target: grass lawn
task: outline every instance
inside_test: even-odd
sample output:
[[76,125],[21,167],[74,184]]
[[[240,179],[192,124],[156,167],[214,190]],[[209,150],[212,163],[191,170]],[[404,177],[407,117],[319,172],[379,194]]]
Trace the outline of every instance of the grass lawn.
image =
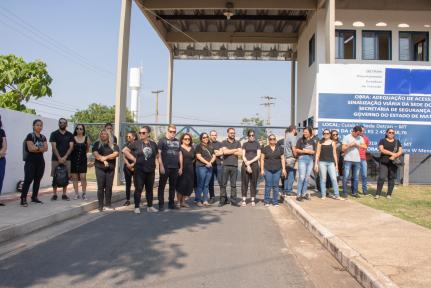
[[[359,199],[351,198],[360,203],[386,212],[395,216],[425,227],[431,229],[431,186],[416,185],[406,186],[407,187],[400,186],[396,186],[391,199],[386,199],[385,194],[379,199],[375,199],[372,197],[363,196]],[[375,194],[375,187],[369,187],[370,193]],[[387,185],[385,185],[382,193],[385,193]]]

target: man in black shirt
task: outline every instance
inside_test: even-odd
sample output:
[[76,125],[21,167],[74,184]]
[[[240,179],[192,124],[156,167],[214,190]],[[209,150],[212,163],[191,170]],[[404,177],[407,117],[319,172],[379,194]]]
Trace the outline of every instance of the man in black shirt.
[[227,196],[226,188],[228,180],[229,180],[231,187],[230,203],[233,205],[238,207],[236,189],[236,184],[238,172],[238,158],[242,153],[241,146],[240,142],[235,140],[235,128],[227,128],[228,138],[222,142],[222,148],[223,158],[221,183],[220,192],[220,198],[219,207],[229,203]]
[[182,174],[182,162],[180,156],[180,144],[179,139],[175,138],[176,132],[176,125],[169,124],[166,136],[161,139],[158,144],[158,150],[161,157],[159,157],[159,166],[160,172],[158,192],[159,208],[160,212],[164,210],[164,190],[167,182],[169,179],[169,198],[168,209],[176,209],[175,202],[175,188],[178,176]]
[[[52,149],[52,160],[51,175],[53,178],[53,184],[52,182],[53,190],[53,195],[51,200],[57,200],[57,186],[54,180],[55,171],[58,165],[65,165],[70,176],[70,170],[71,166],[70,159],[70,154],[72,153],[74,145],[73,138],[73,134],[67,130],[67,120],[64,118],[59,118],[59,129],[51,133],[49,142],[51,143]],[[62,199],[69,201],[69,197],[67,195],[67,184],[63,189]]]
[[213,149],[216,156],[216,160],[213,164],[213,169],[211,178],[209,184],[209,192],[210,198],[208,203],[213,204],[215,200],[214,183],[214,182],[216,178],[219,185],[220,187],[221,185],[221,177],[223,153],[221,148],[222,148],[221,142],[217,141],[217,133],[214,129],[210,133],[210,144]]

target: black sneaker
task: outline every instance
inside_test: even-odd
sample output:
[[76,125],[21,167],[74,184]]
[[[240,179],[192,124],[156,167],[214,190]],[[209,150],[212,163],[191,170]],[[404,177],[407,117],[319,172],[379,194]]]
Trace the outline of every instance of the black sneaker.
[[51,197],[51,201],[56,201],[58,197],[56,196],[58,195],[54,195]]
[[28,207],[28,203],[27,203],[26,199],[21,198],[20,206],[21,205],[23,207]]
[[211,197],[208,202],[210,204],[214,204],[215,202],[215,197]]
[[7,206],[5,204],[0,202],[0,206]]
[[159,206],[158,208],[159,212],[163,212],[165,210],[164,207],[165,206]]
[[356,194],[351,195],[356,198],[361,198],[359,194],[356,193]]
[[31,202],[36,203],[43,204],[43,202],[36,198],[37,199],[31,199]]
[[221,207],[222,207],[227,204],[228,204],[226,200],[222,199],[221,199],[218,206]]
[[311,200],[309,193],[308,195],[307,193],[305,197],[302,197],[307,200]]
[[62,196],[62,200],[69,201],[70,201],[70,199],[67,195],[63,194]]
[[130,201],[128,200],[127,199],[123,205],[124,206],[129,206],[130,205]]

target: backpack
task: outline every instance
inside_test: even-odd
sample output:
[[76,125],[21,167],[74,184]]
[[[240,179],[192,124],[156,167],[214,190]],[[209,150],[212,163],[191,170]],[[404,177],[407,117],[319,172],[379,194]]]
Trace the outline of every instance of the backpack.
[[16,191],[17,193],[21,193],[23,190],[24,181],[23,180],[19,180],[16,187]]
[[[28,147],[27,146],[26,139],[24,139],[22,149],[23,161],[26,161],[29,155]],[[36,134],[32,133],[32,139],[34,143],[35,141],[35,135]]]
[[65,187],[69,184],[69,180],[68,171],[66,166],[62,164],[59,164],[55,169],[54,173],[54,177],[53,182],[56,187]]

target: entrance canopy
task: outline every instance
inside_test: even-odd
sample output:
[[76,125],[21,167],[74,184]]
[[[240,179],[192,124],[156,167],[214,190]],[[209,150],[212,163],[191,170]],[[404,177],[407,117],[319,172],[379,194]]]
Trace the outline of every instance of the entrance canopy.
[[296,60],[296,52],[300,25],[306,21],[309,11],[316,9],[316,0],[299,0],[295,1],[277,0],[232,1],[226,0],[190,0],[186,1],[170,0],[137,0],[137,4],[173,55],[173,59],[238,60],[276,60],[289,61]]

